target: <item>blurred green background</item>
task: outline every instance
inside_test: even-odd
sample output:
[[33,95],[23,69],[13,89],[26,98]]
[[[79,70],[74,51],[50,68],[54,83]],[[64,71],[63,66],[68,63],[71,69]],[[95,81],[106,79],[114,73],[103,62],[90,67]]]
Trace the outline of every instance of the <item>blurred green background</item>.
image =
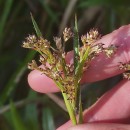
[[[62,99],[60,94],[40,94],[35,92],[31,90],[27,82],[27,76],[29,72],[27,68],[27,64],[32,58],[36,58],[38,56],[32,51],[30,51],[21,47],[22,43],[27,35],[35,33],[31,20],[30,16],[30,12],[32,13],[39,27],[45,38],[52,40],[53,36],[60,35],[65,27],[73,27],[74,19],[74,15],[76,12],[78,17],[79,35],[84,34],[92,28],[98,28],[99,32],[103,35],[108,33],[121,26],[130,23],[130,0],[64,0],[0,0],[0,66],[0,130],[54,130],[61,125],[66,122],[69,118],[64,106]],[[84,109],[88,107],[96,101],[103,93],[109,89],[121,79],[121,76],[117,76],[103,81],[85,85],[81,88],[84,90],[82,94],[83,99],[83,103]]]

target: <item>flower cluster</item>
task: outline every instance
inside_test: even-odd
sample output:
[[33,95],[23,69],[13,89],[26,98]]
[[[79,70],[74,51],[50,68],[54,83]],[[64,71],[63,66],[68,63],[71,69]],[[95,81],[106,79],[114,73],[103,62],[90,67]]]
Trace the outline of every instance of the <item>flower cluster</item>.
[[39,52],[40,54],[39,62],[43,65],[42,67],[38,67],[38,66],[35,60],[33,60],[31,61],[33,62],[28,64],[28,68],[32,70],[37,70],[41,71],[42,74],[44,74],[54,80],[63,93],[66,93],[68,96],[68,100],[73,101],[75,96],[74,95],[75,91],[74,84],[74,65],[69,63],[67,64],[65,60],[65,56],[66,52],[64,51],[64,47],[63,42],[65,43],[67,41],[72,37],[73,37],[73,33],[72,33],[70,28],[65,28],[64,32],[63,33],[63,41],[62,38],[60,37],[54,37],[54,41],[56,45],[57,49],[54,48],[50,46],[50,42],[42,37],[39,37],[39,38],[34,35],[29,35],[23,43],[23,47],[26,48],[30,48]]
[[122,70],[127,71],[123,73],[123,78],[130,80],[130,72],[129,74],[130,68],[130,63],[124,63],[120,62],[119,65],[119,69]]
[[[80,61],[82,61],[83,57],[86,52],[86,51],[89,47],[89,52],[87,57],[89,58],[85,59],[86,60],[85,65],[86,67],[85,68],[88,68],[91,61],[93,59],[99,55],[101,53],[105,53],[108,58],[110,58],[117,50],[117,46],[113,45],[109,45],[109,46],[105,48],[103,46],[105,45],[102,43],[98,43],[98,41],[101,37],[101,36],[98,32],[97,30],[91,29],[93,30],[89,30],[91,31],[85,35],[83,35],[81,36],[81,40],[83,44],[83,47],[80,48],[80,53],[79,51],[80,57]],[[85,70],[87,69],[83,69]]]
[[109,57],[116,51],[117,47],[113,45],[111,45],[106,48],[103,47],[104,44],[102,43],[98,43],[97,40],[99,40],[101,37],[97,30],[92,29],[89,33],[86,34],[81,36],[81,41],[83,45],[83,46],[79,48],[79,56],[78,69],[76,74],[74,71],[74,63],[66,63],[65,57],[66,53],[64,50],[65,45],[64,45],[66,41],[67,41],[74,36],[73,33],[70,28],[65,28],[65,30],[63,32],[63,37],[54,37],[54,41],[56,45],[57,49],[53,48],[48,40],[47,40],[42,37],[37,37],[34,35],[29,35],[23,43],[23,47],[28,48],[35,50],[40,53],[40,55],[39,62],[44,66],[40,67],[38,66],[35,60],[32,60],[32,63],[29,63],[28,66],[29,69],[34,70],[34,69],[38,70],[43,74],[44,74],[53,80],[55,80],[54,81],[63,93],[64,93],[68,96],[68,100],[71,102],[74,102],[75,100],[76,95],[75,78],[77,82],[78,83],[79,83],[82,77],[82,73],[87,70],[90,64],[91,60],[95,58],[97,56],[102,52],[103,52]]

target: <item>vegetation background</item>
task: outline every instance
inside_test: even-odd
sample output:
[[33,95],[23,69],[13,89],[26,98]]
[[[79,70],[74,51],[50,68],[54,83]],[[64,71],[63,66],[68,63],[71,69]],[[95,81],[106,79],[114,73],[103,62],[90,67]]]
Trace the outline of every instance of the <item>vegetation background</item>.
[[[42,94],[35,92],[31,90],[27,82],[27,76],[29,72],[27,68],[27,63],[33,58],[37,58],[37,54],[35,52],[27,50],[21,47],[22,43],[27,35],[35,33],[31,20],[30,16],[30,12],[32,13],[43,34],[44,37],[52,41],[53,36],[60,35],[65,27],[73,27],[74,19],[74,15],[76,12],[78,17],[79,35],[84,34],[92,28],[98,28],[99,32],[104,35],[123,25],[130,23],[130,0],[64,0],[0,0],[0,66],[0,130],[54,130],[68,120],[70,119],[66,111],[60,94]],[[82,89],[83,89],[82,95],[83,99],[83,107],[86,108],[95,102],[104,92],[108,90],[121,79],[120,75],[109,79],[94,83],[83,85]],[[68,45],[68,48],[72,48],[72,43]]]

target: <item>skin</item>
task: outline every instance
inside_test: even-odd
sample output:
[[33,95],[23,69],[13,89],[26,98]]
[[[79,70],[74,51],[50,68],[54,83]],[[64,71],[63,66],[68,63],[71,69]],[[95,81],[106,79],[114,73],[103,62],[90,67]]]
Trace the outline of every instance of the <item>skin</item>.
[[[88,109],[84,111],[84,124],[79,125],[72,127],[71,121],[69,121],[57,129],[58,130],[96,130],[126,130],[130,129],[130,81],[124,79],[109,91],[104,94],[95,104]],[[90,68],[84,73],[81,83],[92,82],[101,80],[114,76],[123,72],[122,70],[119,70],[119,62],[128,63],[130,60],[130,25],[125,25],[127,26],[122,26],[122,27],[109,34],[102,37],[98,42],[100,42],[104,43],[106,47],[112,44],[119,46],[119,47],[116,53],[111,57],[113,58],[107,58],[102,54],[95,59],[93,61]],[[28,80],[30,87],[36,91],[43,93],[57,92],[59,91],[53,81],[44,75],[41,75],[41,73],[35,70],[28,75]],[[73,54],[71,51],[66,57],[66,61],[68,62],[72,62]]]

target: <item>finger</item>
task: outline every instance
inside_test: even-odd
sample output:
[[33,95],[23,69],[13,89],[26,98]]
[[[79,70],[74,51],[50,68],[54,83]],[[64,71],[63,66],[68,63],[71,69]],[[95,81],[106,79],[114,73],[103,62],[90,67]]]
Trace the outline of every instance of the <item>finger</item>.
[[124,123],[130,123],[130,112],[129,114],[130,108],[130,86],[130,81],[124,80],[123,80],[112,89],[106,93],[88,110],[84,113],[84,121],[87,122],[101,122]]
[[[125,63],[129,61],[130,49],[130,43],[129,45],[130,37],[129,35],[130,31],[130,25],[128,25],[123,27],[101,38],[103,39],[97,42],[101,42],[105,44],[105,46],[110,46],[108,45],[113,44],[119,46],[119,48],[116,53],[112,58],[106,58],[106,56],[102,55],[101,55],[94,60],[93,61],[88,70],[88,71],[85,72],[82,79],[82,83],[85,82],[89,81],[90,82],[99,80],[107,78],[118,74],[123,72],[118,69],[119,62],[121,62]],[[28,77],[28,81],[31,87],[36,91],[44,93],[49,92],[54,92],[58,91],[56,86],[51,79],[45,76],[46,75],[41,75],[41,72],[37,71],[33,71],[35,72],[31,72]],[[73,57],[73,53],[69,53],[66,58],[68,63],[69,62],[72,61]],[[49,88],[49,85],[53,85],[51,86]]]
[[70,128],[66,130],[130,130],[130,125],[120,124],[106,123],[88,123],[86,124],[78,125]]
[[[126,123],[126,124],[130,123],[130,81],[124,80],[123,80],[112,89],[103,95],[94,105],[84,112],[84,121],[85,123],[90,122],[107,123]],[[73,126],[72,125],[71,121],[70,121],[63,125],[58,129],[56,130],[65,130],[71,126]]]
[[102,39],[97,42],[101,43],[100,42],[106,45],[104,46],[107,47],[110,45],[114,45],[118,46],[118,48],[115,54],[111,58],[107,58],[103,53],[99,56],[94,59],[91,64],[89,70],[84,73],[83,77],[82,82],[89,82],[101,80],[114,76],[123,72],[124,71],[119,70],[119,62],[128,63],[130,60],[130,25],[126,25],[128,26],[124,26],[115,31],[110,34],[106,35],[107,36],[102,37]]
[[36,70],[32,71],[28,76],[28,82],[31,88],[36,91],[39,92],[44,93],[55,92],[59,91],[58,87],[56,87],[56,86],[52,79],[48,78],[46,75],[42,74],[41,73],[40,71]]

